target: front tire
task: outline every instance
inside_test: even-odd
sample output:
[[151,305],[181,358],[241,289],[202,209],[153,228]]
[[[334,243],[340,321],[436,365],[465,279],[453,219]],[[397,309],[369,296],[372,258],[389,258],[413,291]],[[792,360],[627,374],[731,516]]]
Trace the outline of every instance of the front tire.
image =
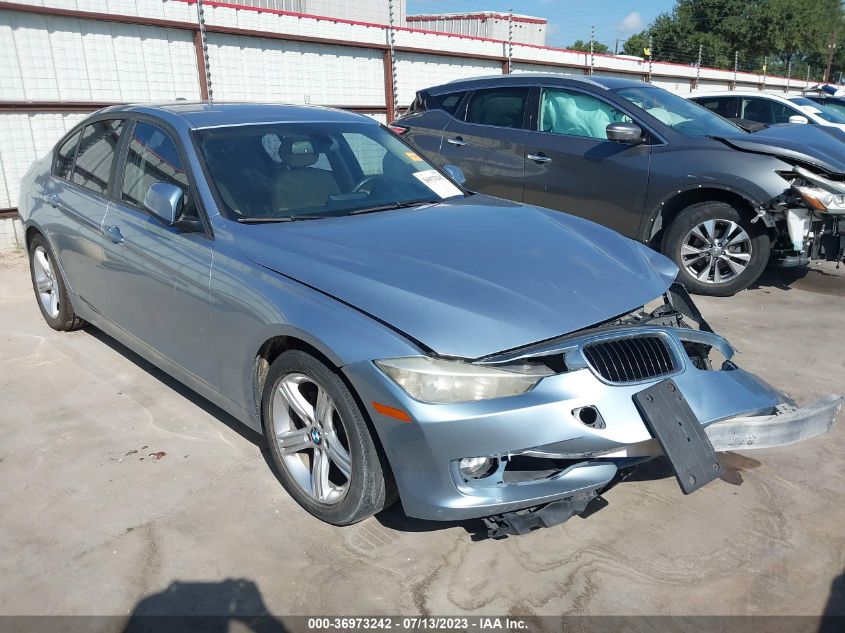
[[349,389],[337,374],[320,360],[304,351],[290,350],[281,354],[271,365],[266,380],[262,400],[262,418],[271,456],[282,484],[288,492],[303,508],[322,521],[336,525],[348,525],[363,520],[387,507],[393,499],[391,474],[371,435],[363,413]]
[[662,251],[679,266],[678,279],[690,292],[703,295],[728,296],[745,289],[756,281],[768,263],[771,248],[770,239],[762,222],[751,224],[735,206],[724,202],[711,201],[693,204],[682,210],[668,228],[663,240]]
[[51,328],[60,331],[70,331],[79,329],[85,326],[86,322],[75,314],[74,310],[69,298],[65,282],[62,276],[56,259],[50,246],[42,235],[38,234],[32,238],[29,248],[29,258],[32,283],[38,305],[44,319]]

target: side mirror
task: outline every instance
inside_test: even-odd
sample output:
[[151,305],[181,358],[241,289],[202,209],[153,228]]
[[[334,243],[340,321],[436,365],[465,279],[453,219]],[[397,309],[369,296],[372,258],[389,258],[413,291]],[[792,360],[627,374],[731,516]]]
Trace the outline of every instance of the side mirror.
[[172,226],[177,222],[181,209],[183,197],[183,190],[179,187],[169,183],[159,182],[151,184],[144,197],[143,206],[149,211],[158,219],[168,226]]
[[456,182],[460,185],[464,185],[466,182],[466,178],[463,172],[460,168],[452,164],[448,164],[443,166],[444,171]]
[[643,130],[637,124],[629,122],[615,122],[610,124],[606,128],[606,133],[608,140],[625,144],[634,144],[643,141]]
[[788,118],[788,122],[791,124],[808,124],[809,122],[808,118],[801,115],[793,115]]

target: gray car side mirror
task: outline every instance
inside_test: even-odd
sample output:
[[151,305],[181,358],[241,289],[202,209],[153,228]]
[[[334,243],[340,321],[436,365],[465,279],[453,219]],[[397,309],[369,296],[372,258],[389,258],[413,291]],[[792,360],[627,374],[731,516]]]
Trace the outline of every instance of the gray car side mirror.
[[145,195],[143,203],[144,208],[151,212],[155,217],[167,225],[172,227],[177,221],[181,210],[183,195],[183,190],[179,187],[169,183],[157,182],[150,185]]
[[444,171],[457,183],[460,185],[464,185],[466,182],[466,178],[463,172],[460,168],[452,164],[448,164],[443,166]]
[[643,141],[643,131],[637,124],[629,122],[615,122],[610,124],[606,128],[607,139],[618,143],[633,144]]

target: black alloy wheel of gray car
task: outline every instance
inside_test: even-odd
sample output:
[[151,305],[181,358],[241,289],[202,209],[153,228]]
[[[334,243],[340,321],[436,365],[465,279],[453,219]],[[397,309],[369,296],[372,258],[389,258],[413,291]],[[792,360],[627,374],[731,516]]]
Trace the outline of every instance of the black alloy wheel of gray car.
[[70,331],[82,328],[87,324],[84,320],[76,316],[68,295],[65,283],[53,253],[49,245],[41,235],[34,235],[29,246],[29,257],[31,278],[38,305],[44,319],[51,328],[60,331]]
[[668,228],[663,239],[662,251],[679,266],[679,279],[689,291],[697,294],[719,296],[729,296],[747,287],[755,281],[763,271],[769,260],[771,246],[769,236],[762,222],[752,223],[734,206],[724,202],[711,201],[692,204],[681,211]]
[[397,495],[387,461],[375,443],[363,413],[352,394],[339,375],[314,356],[299,350],[290,350],[281,354],[272,364],[267,375],[262,401],[262,418],[271,456],[283,486],[296,501],[317,518],[334,525],[346,525],[358,522],[380,511],[392,503]]

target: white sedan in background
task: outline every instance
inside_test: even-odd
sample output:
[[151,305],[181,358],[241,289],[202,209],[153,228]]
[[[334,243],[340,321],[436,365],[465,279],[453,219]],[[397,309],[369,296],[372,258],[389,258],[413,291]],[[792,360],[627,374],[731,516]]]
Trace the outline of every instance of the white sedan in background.
[[814,124],[838,128],[845,133],[845,115],[826,106],[812,101],[804,96],[776,94],[753,91],[721,91],[717,92],[693,92],[687,98],[728,119],[742,119],[769,125],[787,123]]

